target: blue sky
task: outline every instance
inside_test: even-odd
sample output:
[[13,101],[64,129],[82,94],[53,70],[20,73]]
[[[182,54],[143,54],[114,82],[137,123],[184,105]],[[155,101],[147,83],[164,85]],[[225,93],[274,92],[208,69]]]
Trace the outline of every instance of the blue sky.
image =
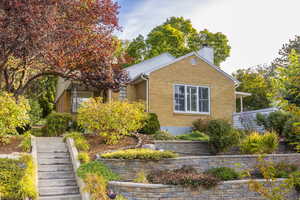
[[295,36],[300,34],[299,16],[300,0],[118,0],[121,7],[119,17],[121,26],[123,27],[123,32],[118,35],[123,39],[131,39],[140,34],[145,35],[154,27],[163,23],[168,17],[175,16],[182,16],[191,20],[194,27],[199,30],[206,28],[213,32],[222,32],[227,35],[232,48],[231,55],[226,61],[221,64],[222,69],[229,73],[241,68],[251,67],[260,64],[268,64],[277,56],[278,52],[282,45]]

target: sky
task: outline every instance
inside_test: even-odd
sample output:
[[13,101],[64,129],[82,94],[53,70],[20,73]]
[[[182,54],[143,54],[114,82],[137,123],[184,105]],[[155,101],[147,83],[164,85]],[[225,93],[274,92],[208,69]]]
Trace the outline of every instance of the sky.
[[238,69],[252,67],[262,64],[269,64],[272,60],[278,56],[278,52],[282,45],[300,34],[300,26],[299,22],[300,16],[300,0],[117,0],[121,6],[120,11],[119,18],[123,31],[118,34],[121,39],[132,39],[141,34],[146,36],[149,31],[156,26],[161,24],[169,17],[176,16],[190,19],[194,27],[199,30],[207,29],[212,32],[221,32],[228,37],[231,48],[231,55],[221,64],[221,68],[228,73],[232,73]]

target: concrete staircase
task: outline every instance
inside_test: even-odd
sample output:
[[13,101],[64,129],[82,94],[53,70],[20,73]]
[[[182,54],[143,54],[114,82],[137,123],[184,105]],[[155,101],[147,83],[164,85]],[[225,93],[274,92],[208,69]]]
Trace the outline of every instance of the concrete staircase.
[[63,141],[61,137],[37,137],[37,155],[38,161],[39,195],[40,196],[39,200],[81,200],[81,198],[75,177],[69,153],[66,145]]

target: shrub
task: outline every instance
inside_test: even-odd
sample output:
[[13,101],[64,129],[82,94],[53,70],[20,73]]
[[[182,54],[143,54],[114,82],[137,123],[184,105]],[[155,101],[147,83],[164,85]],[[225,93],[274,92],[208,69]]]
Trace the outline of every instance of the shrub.
[[22,136],[22,140],[19,146],[21,147],[24,152],[30,152],[31,150],[31,132],[27,131],[29,132],[27,132]]
[[158,131],[153,135],[150,136],[155,140],[174,140],[177,138],[169,133],[170,132],[164,131]]
[[284,162],[280,162],[275,164],[271,162],[263,163],[265,162],[261,163],[255,168],[260,170],[254,172],[256,177],[263,178],[263,173],[265,173],[261,170],[266,170],[266,169],[272,173],[272,176],[275,178],[287,178],[292,174],[298,170],[298,166],[293,164],[289,164]]
[[295,116],[291,118],[285,123],[285,124],[284,128],[283,133],[286,139],[286,140],[290,146],[292,146],[295,150],[299,151],[300,149],[300,118]]
[[60,136],[66,132],[69,128],[69,124],[70,125],[72,121],[72,117],[71,114],[67,113],[61,113],[53,112],[47,116],[46,121],[46,125],[44,131],[45,131],[44,134],[46,136]]
[[98,174],[86,174],[86,176],[84,180],[85,184],[84,191],[85,191],[91,194],[91,198],[95,200],[107,200],[109,199],[107,195],[107,180],[102,176]]
[[210,119],[202,119],[200,118],[196,120],[192,123],[193,126],[193,130],[201,132],[207,132],[208,126],[208,122],[209,124]]
[[209,140],[209,136],[201,132],[197,131],[193,131],[192,133],[185,134],[177,136],[176,135],[176,139],[184,140],[199,141],[207,141]]
[[117,195],[116,200],[129,200],[126,198],[122,195]]
[[160,130],[160,125],[157,115],[154,113],[148,113],[147,116],[146,120],[144,122],[144,126],[139,131],[139,133],[146,134],[153,134]]
[[18,102],[18,104],[12,95],[7,93],[0,92],[0,137],[4,137],[8,135],[14,135],[18,134],[16,127],[24,127],[28,123],[30,118],[28,113],[30,109],[30,107],[27,100],[22,97],[19,97]]
[[191,187],[196,188],[200,186],[207,188],[209,188],[213,187],[217,185],[219,181],[216,177],[209,175],[201,173],[198,173],[193,170],[186,170],[185,168],[181,168],[181,169],[172,170],[160,171],[153,172],[149,174],[147,178],[148,178],[149,182],[157,184],[179,185],[181,185],[187,187]]
[[85,128],[102,136],[106,139],[106,143],[111,144],[119,143],[118,142],[122,137],[138,130],[142,128],[143,122],[146,118],[146,113],[144,110],[144,105],[141,103],[129,103],[125,101],[115,101],[108,103],[103,103],[101,98],[92,98],[87,101],[83,103],[79,109],[77,118],[78,124]]
[[213,168],[206,171],[205,173],[214,176],[220,180],[225,181],[231,180],[235,180],[240,178],[240,174],[233,169],[228,167],[219,167],[217,168]]
[[240,136],[240,132],[234,130],[228,122],[224,120],[211,120],[208,124],[207,132],[209,137],[209,144],[213,153],[217,153],[226,151],[227,150],[234,145],[239,143]]
[[131,160],[135,159],[150,160],[160,160],[166,158],[173,158],[177,157],[177,154],[170,151],[162,151],[149,149],[145,149],[141,148],[142,149],[135,149],[121,150],[109,153],[105,153],[101,155],[102,158],[111,159],[126,159]]
[[137,175],[137,176],[133,181],[133,182],[138,183],[142,183],[146,184],[149,183],[147,179],[147,176],[144,171],[140,171]]
[[257,114],[256,119],[257,123],[262,126],[268,131],[274,131],[280,135],[280,136],[283,135],[283,132],[285,124],[291,117],[291,115],[285,112],[281,111],[277,111],[273,112],[268,115],[264,115],[260,113]]
[[111,171],[111,170],[102,163],[98,161],[91,161],[93,162],[86,163],[81,165],[77,170],[77,174],[80,178],[85,179],[86,175],[89,174],[95,174],[103,176],[106,180],[111,181],[120,179],[119,178],[119,176]]
[[248,136],[241,142],[240,147],[241,151],[246,154],[259,154],[270,153],[274,152],[277,148],[279,143],[279,139],[276,133],[274,132],[267,132],[264,134],[260,134],[256,132],[253,132]]
[[34,125],[40,121],[42,117],[43,111],[41,107],[40,106],[39,102],[35,100],[30,100],[29,102],[30,108],[29,115],[31,124]]
[[30,155],[24,155],[20,159],[16,159],[0,158],[0,178],[1,198],[6,199],[24,199],[27,197],[32,199],[36,199],[37,195],[36,186],[36,182],[35,166]]
[[76,138],[74,141],[75,145],[79,152],[80,151],[89,151],[90,147],[90,146],[88,142],[84,137],[79,137],[81,138]]
[[79,152],[78,156],[78,160],[82,163],[86,163],[90,162],[90,157],[88,153],[86,152]]

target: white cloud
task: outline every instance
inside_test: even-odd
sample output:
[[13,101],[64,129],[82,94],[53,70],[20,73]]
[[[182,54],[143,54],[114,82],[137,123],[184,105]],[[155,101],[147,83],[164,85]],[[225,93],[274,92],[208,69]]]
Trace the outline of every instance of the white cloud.
[[300,35],[300,27],[298,23],[300,2],[299,0],[183,0],[140,0],[132,11],[123,15],[121,12],[121,22],[124,31],[120,35],[121,38],[131,39],[140,34],[146,35],[152,28],[164,22],[168,17],[175,16],[181,16],[191,19],[194,26],[199,30],[206,28],[213,32],[222,32],[228,36],[232,49],[231,56],[222,64],[222,68],[226,71],[230,73],[241,67],[249,67],[261,64],[270,63],[277,55],[278,51],[284,43],[293,38],[296,34]]

